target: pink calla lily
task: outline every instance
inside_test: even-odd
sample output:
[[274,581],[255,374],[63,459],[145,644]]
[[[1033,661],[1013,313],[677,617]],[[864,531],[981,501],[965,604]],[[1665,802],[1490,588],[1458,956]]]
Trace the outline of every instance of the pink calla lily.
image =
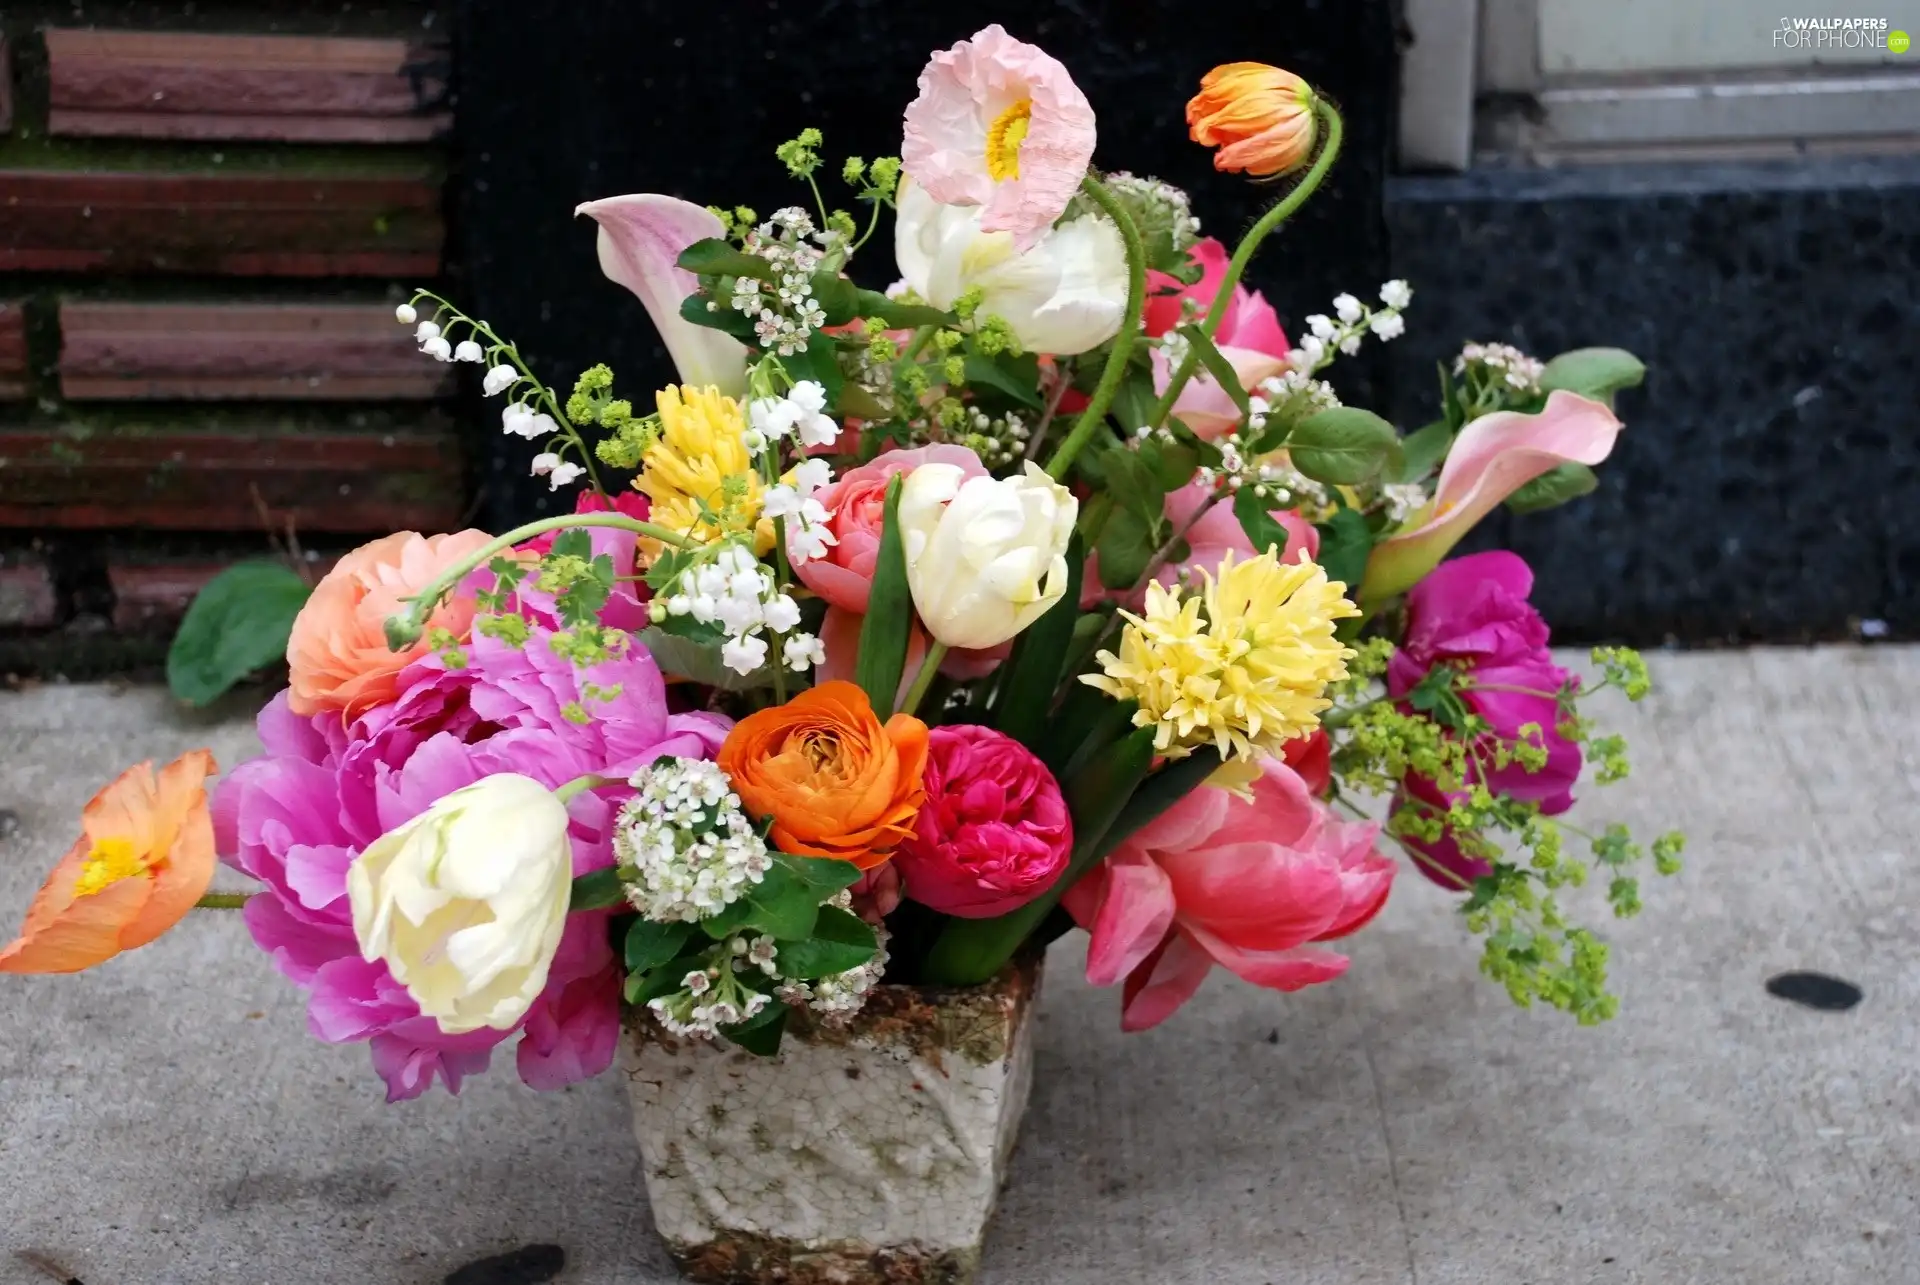
[[1443,466],[1432,501],[1407,528],[1373,548],[1359,596],[1373,604],[1406,591],[1428,574],[1480,519],[1525,484],[1566,462],[1595,465],[1607,459],[1622,424],[1604,403],[1564,390],[1555,390],[1538,413],[1497,412],[1472,420],[1458,434]]
[[724,394],[738,397],[746,391],[746,346],[721,331],[687,322],[680,315],[681,302],[699,287],[696,276],[676,265],[679,254],[696,241],[725,235],[718,217],[699,205],[661,194],[632,194],[583,203],[575,209],[599,223],[597,248],[600,265],[607,278],[631,290],[646,308],[674,362],[682,384],[712,386]]

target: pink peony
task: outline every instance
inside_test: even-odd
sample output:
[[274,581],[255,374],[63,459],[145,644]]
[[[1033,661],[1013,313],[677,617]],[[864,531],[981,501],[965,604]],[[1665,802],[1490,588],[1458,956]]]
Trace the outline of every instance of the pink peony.
[[906,450],[890,450],[863,465],[848,470],[813,496],[830,514],[828,526],[837,540],[825,558],[811,560],[795,568],[795,573],[807,587],[835,606],[863,615],[867,608],[871,582],[883,529],[886,486],[893,475],[906,473],[926,462],[953,464],[962,470],[964,479],[989,474],[975,453],[964,446],[941,444]]
[[1096,126],[1092,108],[1063,65],[1040,49],[1015,39],[996,23],[947,50],[934,53],[918,79],[918,95],[906,110],[901,154],[907,175],[942,205],[983,206],[982,231],[1011,233],[1017,250],[1029,250],[1063,213],[1084,179],[1096,144]]
[[1126,1031],[1144,1030],[1161,1022],[1194,994],[1216,963],[1258,986],[1289,992],[1340,976],[1349,964],[1345,956],[1309,945],[1350,935],[1371,920],[1387,899],[1396,865],[1374,850],[1377,824],[1338,822],[1291,768],[1266,758],[1249,802],[1221,789],[1202,785],[1124,841],[1113,854],[1070,889],[1063,904],[1090,936],[1087,977],[1095,986],[1124,981],[1122,1025]]
[[1049,889],[1065,869],[1072,845],[1072,827],[1061,792],[1051,773],[1032,752],[1005,734],[978,724],[953,724],[932,729],[925,779],[927,799],[916,821],[916,835],[900,844],[893,859],[910,898],[943,913],[965,918],[989,918],[1022,906]]
[[[1483,784],[1498,795],[1539,803],[1544,814],[1555,815],[1570,808],[1583,761],[1579,745],[1561,734],[1558,693],[1575,678],[1552,660],[1548,627],[1528,599],[1534,578],[1525,561],[1509,551],[1492,551],[1444,562],[1407,594],[1405,636],[1386,673],[1389,696],[1405,699],[1435,665],[1445,664],[1465,671],[1455,688],[1469,710],[1489,723],[1491,741],[1520,741],[1523,727],[1536,723],[1547,754],[1546,766],[1534,773],[1518,763],[1482,771],[1480,755],[1470,759],[1465,786]],[[1448,873],[1420,861],[1421,871],[1446,887],[1460,888],[1490,871],[1488,863],[1466,856],[1450,833],[1434,845],[1411,839],[1411,845]],[[1453,799],[1429,779],[1408,777],[1404,793],[1442,811]]]
[[[646,608],[652,594],[645,581],[635,578],[638,533],[614,528],[594,527],[586,528],[595,556],[610,556],[617,580],[599,617],[606,626],[638,633],[650,624]],[[575,514],[615,512],[640,521],[648,518],[651,504],[645,495],[629,490],[618,491],[610,500],[590,488],[577,494]],[[542,593],[528,580],[521,583],[521,599],[530,619],[554,629],[561,627],[551,594]],[[535,537],[516,548],[544,555],[561,532],[552,530]],[[491,588],[490,577],[482,583]]]
[[[359,850],[454,790],[496,772],[515,771],[555,787],[589,772],[620,778],[663,753],[711,758],[726,730],[724,719],[667,713],[663,681],[649,654],[636,647],[624,659],[580,670],[552,653],[543,630],[521,651],[484,637],[473,640],[465,669],[449,670],[433,655],[401,674],[400,697],[345,724],[339,715],[295,716],[282,693],[262,711],[257,726],[267,753],[232,772],[212,800],[216,840],[224,861],[265,884],[244,914],[255,941],[295,983],[310,991],[309,1028],[327,1042],[367,1041],[391,1100],[418,1096],[439,1076],[456,1092],[464,1076],[486,1068],[492,1049],[516,1032],[487,1030],[449,1037],[423,1016],[382,965],[360,958],[345,892],[345,872]],[[518,1072],[534,1088],[557,1088],[607,1067],[618,1033],[620,972],[607,941],[606,912],[571,916],[545,991],[519,1026]],[[612,788],[578,794],[570,803],[575,875],[612,865],[611,830],[617,804]],[[577,725],[560,713],[589,684],[621,687],[613,701],[584,700],[594,718]]]
[[[1260,383],[1285,371],[1289,345],[1274,310],[1261,294],[1236,285],[1213,341],[1233,367],[1244,390],[1254,392]],[[1145,308],[1144,323],[1146,335],[1158,338],[1183,322],[1189,301],[1193,306],[1192,321],[1204,318],[1218,293],[1228,266],[1227,250],[1217,239],[1205,238],[1191,248],[1188,255],[1203,268],[1200,280],[1187,288],[1165,273],[1149,272],[1150,297]],[[1240,417],[1231,397],[1202,369],[1195,372],[1174,403],[1172,414],[1204,439],[1226,434]],[[1156,393],[1164,393],[1172,373],[1163,349],[1155,346],[1152,357]]]

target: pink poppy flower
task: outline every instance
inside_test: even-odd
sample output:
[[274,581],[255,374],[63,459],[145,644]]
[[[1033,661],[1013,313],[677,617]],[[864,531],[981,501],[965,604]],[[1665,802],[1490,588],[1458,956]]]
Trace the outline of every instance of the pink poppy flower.
[[1289,992],[1342,975],[1347,957],[1312,944],[1348,936],[1371,920],[1386,902],[1396,864],[1374,850],[1378,824],[1338,822],[1293,769],[1269,757],[1251,788],[1251,801],[1215,787],[1200,786],[1130,837],[1068,892],[1062,904],[1090,936],[1087,977],[1094,986],[1124,981],[1122,1027],[1131,1032],[1156,1026],[1194,994],[1216,963],[1258,986]]
[[1030,249],[1065,210],[1085,175],[1095,147],[1096,129],[1093,108],[1061,63],[1037,47],[1014,39],[996,23],[945,51],[934,53],[919,77],[919,94],[905,112],[902,157],[906,173],[941,205],[985,206],[981,230],[1010,232],[1019,251]]
[[1433,570],[1478,521],[1525,484],[1566,462],[1594,465],[1606,460],[1623,425],[1604,403],[1564,390],[1555,390],[1537,413],[1499,411],[1473,419],[1462,428],[1447,455],[1431,503],[1404,529],[1373,548],[1360,591],[1361,599],[1374,602],[1405,592]]

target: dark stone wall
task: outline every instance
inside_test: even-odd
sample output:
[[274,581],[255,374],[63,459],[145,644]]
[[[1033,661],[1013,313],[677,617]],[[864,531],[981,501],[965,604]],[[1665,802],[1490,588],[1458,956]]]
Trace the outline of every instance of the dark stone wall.
[[[825,5],[759,0],[569,0],[532,16],[522,7],[463,0],[455,24],[461,158],[455,214],[462,300],[534,356],[543,378],[568,386],[581,366],[606,360],[637,400],[672,376],[641,305],[598,273],[592,225],[571,215],[578,201],[634,191],[662,191],[704,203],[750,205],[763,214],[806,196],[772,157],[774,146],[811,124],[825,131],[828,156],[899,154],[901,115],[927,56],[995,20],[1064,61],[1095,107],[1100,125],[1099,166],[1161,176],[1190,190],[1205,229],[1230,243],[1261,211],[1272,192],[1212,170],[1210,154],[1187,140],[1182,110],[1205,70],[1221,62],[1250,58],[1284,64],[1326,89],[1349,115],[1349,149],[1328,186],[1258,261],[1252,282],[1267,289],[1285,318],[1322,310],[1340,289],[1370,292],[1381,279],[1386,247],[1381,198],[1393,109],[1394,36],[1387,0],[1229,0],[1204,7],[1159,0],[1092,5],[1067,0],[927,6],[864,0]],[[531,445],[499,436],[495,408],[472,408],[484,458],[482,521],[497,529],[548,504],[545,488],[524,477]],[[896,276],[884,229],[853,266],[863,283],[882,287]],[[1356,369],[1359,381],[1382,381],[1384,365]],[[839,178],[821,174],[830,201]]]
[[1880,619],[1901,635],[1920,629],[1920,421],[1911,384],[1920,301],[1910,274],[1920,259],[1920,161],[1905,157],[1817,162],[1584,168],[1554,172],[1485,170],[1458,177],[1393,180],[1387,206],[1395,270],[1417,289],[1407,335],[1394,350],[1398,422],[1415,425],[1432,417],[1434,360],[1451,357],[1463,338],[1509,341],[1542,357],[1573,346],[1616,345],[1636,351],[1648,364],[1647,384],[1621,398],[1625,430],[1595,494],[1548,514],[1494,517],[1473,539],[1518,550],[1540,573],[1536,599],[1561,638],[1623,637],[1639,642],[1847,636],[1861,619]]

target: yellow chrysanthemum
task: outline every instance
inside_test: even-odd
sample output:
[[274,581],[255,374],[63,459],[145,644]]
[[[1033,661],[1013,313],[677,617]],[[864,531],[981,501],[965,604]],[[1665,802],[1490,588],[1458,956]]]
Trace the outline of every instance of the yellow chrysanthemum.
[[1329,582],[1322,567],[1306,560],[1284,565],[1272,550],[1238,564],[1230,553],[1200,591],[1181,594],[1156,583],[1149,585],[1143,615],[1126,612],[1120,655],[1104,651],[1097,657],[1105,672],[1081,680],[1116,697],[1136,702],[1135,726],[1156,726],[1155,749],[1173,758],[1206,744],[1215,745],[1223,757],[1281,753],[1284,742],[1316,728],[1319,713],[1331,703],[1323,694],[1328,684],[1345,678],[1353,652],[1335,639],[1335,621],[1360,614],[1339,582]]
[[650,521],[705,542],[753,529],[756,553],[764,554],[774,543],[772,523],[761,519],[762,487],[743,439],[745,417],[742,405],[711,387],[667,387],[656,395],[661,428],[658,437],[643,455],[636,487],[650,498]]

